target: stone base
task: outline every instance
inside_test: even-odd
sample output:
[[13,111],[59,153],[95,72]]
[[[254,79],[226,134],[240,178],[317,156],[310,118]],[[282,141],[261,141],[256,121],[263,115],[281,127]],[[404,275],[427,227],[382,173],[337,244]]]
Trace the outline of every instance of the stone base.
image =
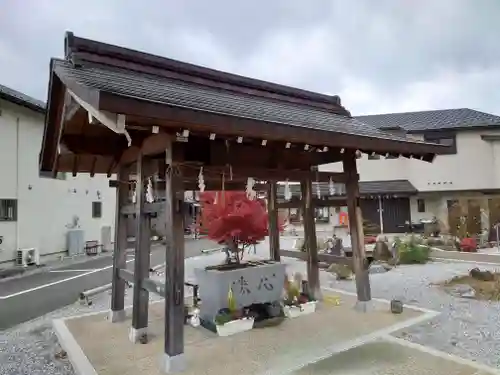
[[148,334],[148,329],[147,327],[138,329],[131,327],[129,333],[129,340],[133,343],[138,343],[143,336]]
[[176,373],[184,371],[186,368],[186,361],[184,352],[175,356],[170,356],[165,353],[162,355],[160,367],[164,373]]
[[123,321],[126,319],[126,315],[125,310],[121,310],[117,311],[110,310],[109,313],[108,318],[110,322],[114,323]]
[[373,302],[372,300],[368,301],[357,301],[355,305],[354,309],[359,312],[364,312],[364,313],[373,311],[374,307]]

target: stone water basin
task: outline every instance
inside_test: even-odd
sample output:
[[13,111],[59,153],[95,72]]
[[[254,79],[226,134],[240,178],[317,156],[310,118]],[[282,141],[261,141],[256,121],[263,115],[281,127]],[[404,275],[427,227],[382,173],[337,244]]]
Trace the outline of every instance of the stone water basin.
[[228,308],[228,293],[231,288],[238,308],[242,308],[254,304],[277,302],[281,299],[286,269],[286,265],[278,262],[270,261],[255,261],[253,262],[248,262],[233,266],[234,268],[215,267],[199,268],[194,270],[196,279],[199,286],[199,294],[202,302],[200,308],[200,318],[206,321],[212,322],[219,311],[224,308]]

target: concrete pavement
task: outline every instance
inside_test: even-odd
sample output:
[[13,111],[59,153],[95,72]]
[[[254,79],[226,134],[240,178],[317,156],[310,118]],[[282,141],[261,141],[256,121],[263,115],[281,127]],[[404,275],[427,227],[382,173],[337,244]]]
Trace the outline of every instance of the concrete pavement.
[[[0,283],[0,331],[18,324],[40,316],[76,301],[80,292],[100,286],[111,282],[112,262],[112,257],[102,257],[54,269],[50,269],[10,280],[5,280]],[[201,249],[217,247],[217,244],[205,239],[199,240],[187,240],[185,247],[186,258],[201,255]],[[165,259],[164,245],[156,245],[152,247],[151,262],[151,267],[163,263]],[[134,254],[129,254],[127,258],[127,268],[133,271]]]

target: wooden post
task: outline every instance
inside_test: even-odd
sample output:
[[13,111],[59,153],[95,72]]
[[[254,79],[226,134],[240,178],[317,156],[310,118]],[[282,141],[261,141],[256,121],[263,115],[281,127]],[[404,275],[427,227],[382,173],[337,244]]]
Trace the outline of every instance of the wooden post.
[[184,298],[184,227],[183,222],[184,216],[182,211],[183,207],[184,193],[181,172],[172,167],[173,144],[166,152],[166,164],[167,172],[165,178],[166,182],[165,187],[166,256],[165,285],[165,315],[164,354],[162,360],[163,370],[168,373],[180,372],[185,369],[184,346],[184,325],[185,321]]
[[321,299],[322,297],[320,286],[319,273],[319,265],[315,220],[315,215],[313,202],[312,181],[310,178],[301,182],[301,188],[303,208],[303,217],[305,244],[307,251],[307,277],[309,285],[309,289],[315,299]]
[[343,160],[343,164],[344,172],[348,175],[346,185],[346,190],[349,224],[352,245],[353,261],[353,266],[355,274],[356,288],[358,301],[355,308],[362,311],[367,311],[371,306],[371,295],[368,266],[365,253],[362,215],[359,203],[359,185],[356,162],[356,158],[354,153],[346,153]]
[[280,261],[280,235],[279,230],[277,202],[277,181],[269,181],[268,192],[268,212],[270,247],[270,251],[271,259],[278,262]]
[[126,267],[127,232],[127,218],[121,214],[121,209],[128,203],[129,191],[129,169],[120,165],[117,178],[119,184],[116,188],[116,203],[115,226],[115,234],[113,262],[112,283],[111,308],[109,319],[112,323],[124,320],[125,316],[124,304],[125,292],[125,281],[119,277],[118,270]]
[[132,326],[130,332],[129,337],[132,342],[137,342],[145,335],[147,335],[148,317],[149,292],[142,288],[142,280],[149,277],[150,259],[150,239],[151,235],[150,220],[150,216],[145,213],[144,207],[146,202],[145,185],[146,176],[145,172],[146,166],[146,162],[142,154],[139,154],[137,162],[136,183],[136,224],[135,247],[134,278]]

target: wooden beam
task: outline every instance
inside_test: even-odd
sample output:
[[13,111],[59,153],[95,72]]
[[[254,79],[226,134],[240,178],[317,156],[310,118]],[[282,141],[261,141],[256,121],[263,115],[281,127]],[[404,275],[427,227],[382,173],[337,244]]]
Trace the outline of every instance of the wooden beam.
[[307,261],[307,277],[310,291],[316,299],[321,299],[321,293],[319,275],[319,268],[318,253],[316,232],[315,219],[315,214],[313,202],[312,182],[310,178],[301,181],[301,188],[303,199],[303,218],[305,242],[308,256]]
[[[126,250],[128,245],[127,236],[127,218],[120,214],[120,209],[127,204],[129,191],[128,184],[121,183],[117,187],[116,194],[115,231],[112,278],[111,305],[110,321],[113,322],[121,321],[125,319],[124,301],[125,297],[125,281],[119,275],[119,270],[126,267]],[[129,169],[121,167],[118,172],[118,181],[128,181],[129,175]]]
[[64,118],[65,122],[67,122],[71,120],[81,107],[71,96],[70,99],[66,102],[65,103],[65,114]]
[[[332,198],[322,199],[313,198],[312,200],[314,207],[347,207],[347,202],[345,197],[330,197]],[[277,203],[277,208],[299,208],[303,206],[302,200],[298,199],[296,200],[286,201]]]
[[[163,211],[164,206],[164,202],[160,201],[156,202],[148,203],[149,202],[144,203],[143,209],[142,211],[144,215],[156,216],[159,213]],[[128,204],[122,207],[121,207],[120,211],[121,215],[125,216],[136,215],[137,211],[137,204]]]
[[[272,180],[281,181],[299,181],[307,179],[311,179],[312,181],[327,182],[331,179],[335,182],[345,182],[347,176],[342,172],[322,172],[307,170],[274,169],[270,168],[248,167],[226,167],[204,166],[203,171],[206,180],[213,178],[217,178],[221,180],[224,174],[226,181],[230,182],[230,176],[237,180],[246,180],[249,176],[262,181]],[[184,177],[189,178],[196,178],[199,173],[199,168],[188,167],[179,165]]]
[[150,241],[151,237],[150,232],[150,216],[144,214],[144,207],[146,202],[145,193],[145,176],[144,172],[146,167],[147,162],[141,154],[138,155],[136,175],[137,179],[136,190],[136,231],[134,271],[133,307],[132,318],[132,327],[129,337],[132,342],[137,342],[145,335],[147,335],[148,317],[149,294],[146,290],[142,288],[142,280],[149,276],[150,260]]
[[144,155],[151,155],[164,154],[166,148],[175,140],[175,136],[167,133],[161,132],[163,133],[153,134],[149,136],[143,141],[141,146],[141,150]]
[[[341,264],[346,265],[352,267],[353,259],[349,257],[338,256],[327,254],[322,253],[318,253],[318,260],[325,263],[332,264]],[[308,261],[308,256],[307,252],[298,251],[292,250],[287,250],[281,249],[280,252],[281,256],[299,259],[304,261]]]
[[280,244],[279,221],[277,205],[277,185],[276,181],[270,181],[268,185],[268,209],[269,227],[270,247],[270,251],[271,259],[280,262]]
[[[165,297],[165,285],[158,281],[152,279],[148,277],[141,281],[141,288],[147,291],[147,292],[156,294],[162,297]],[[123,280],[133,284],[135,282],[134,273],[125,268],[118,269],[119,278]]]
[[165,209],[166,237],[165,304],[164,354],[162,360],[162,367],[165,372],[181,372],[184,368],[184,325],[185,319],[184,302],[184,217],[182,209],[183,205],[184,191],[181,175],[172,167],[173,159],[173,143],[166,150],[166,160]]
[[[318,146],[339,147],[354,151],[360,149],[370,152],[386,153],[391,152],[412,154],[416,156],[423,156],[423,160],[432,161],[435,154],[446,152],[450,147],[418,142],[409,142],[403,139],[399,140],[387,138],[376,138],[343,132],[338,132],[321,129],[314,129],[303,126],[291,126],[287,124],[277,123],[210,112],[170,106],[162,103],[152,102],[105,92],[101,92],[99,96],[99,108],[116,113],[121,113],[134,116],[142,116],[146,113],[148,118],[172,121],[176,123],[184,123],[187,130],[201,132],[223,134],[229,136],[245,136],[266,135],[269,141],[279,141],[295,143],[303,143],[306,138],[311,146]],[[345,121],[344,117],[338,121]],[[346,118],[350,121],[357,121]]]
[[127,149],[127,143],[125,138],[121,135],[115,134],[111,136],[99,136],[95,135],[91,136],[78,134],[64,134],[61,138],[61,143],[65,145],[71,152],[78,154],[87,154],[105,156],[113,156],[117,154],[120,154]]
[[[209,156],[209,163],[204,162],[213,166],[221,166],[232,165],[233,168],[240,167],[253,167],[257,165],[262,168],[281,169],[296,169],[309,170],[312,166],[326,164],[341,160],[342,155],[339,149],[330,149],[326,152],[304,151],[304,144],[296,144],[289,148],[285,148],[286,142],[266,142],[266,146],[262,146],[261,139],[250,138],[248,143],[237,143],[236,139],[229,141],[223,139],[211,141],[205,137],[202,142],[196,141],[203,147],[198,147],[201,153],[190,153],[195,160],[203,162],[205,157]],[[193,143],[191,137],[186,145],[190,146]],[[208,150],[210,155],[204,155]],[[247,156],[252,154],[252,159]],[[208,149],[204,144],[208,144]]]
[[371,299],[370,283],[365,251],[362,218],[360,205],[359,188],[359,181],[357,174],[356,158],[354,153],[347,153],[343,161],[343,170],[347,173],[348,179],[346,183],[346,189],[348,213],[349,227],[351,236],[353,257],[353,267],[355,274],[357,296],[358,298],[357,308],[361,311],[366,311],[368,307],[368,303]]

